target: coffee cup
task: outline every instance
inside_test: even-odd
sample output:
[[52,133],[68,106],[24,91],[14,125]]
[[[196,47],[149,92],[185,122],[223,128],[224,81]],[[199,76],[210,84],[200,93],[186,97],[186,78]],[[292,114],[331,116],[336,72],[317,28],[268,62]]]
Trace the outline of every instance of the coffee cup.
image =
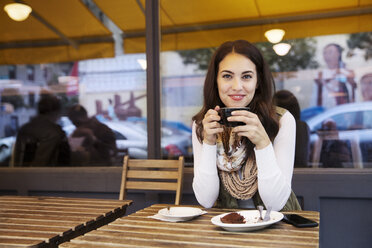
[[231,122],[226,119],[229,117],[230,117],[232,112],[235,111],[241,110],[250,111],[250,108],[248,107],[222,107],[224,108],[220,108],[220,109],[218,112],[221,118],[222,119],[218,122],[221,124],[226,126],[227,127],[233,127],[241,125],[245,125],[245,123],[243,122],[234,122],[236,121]]

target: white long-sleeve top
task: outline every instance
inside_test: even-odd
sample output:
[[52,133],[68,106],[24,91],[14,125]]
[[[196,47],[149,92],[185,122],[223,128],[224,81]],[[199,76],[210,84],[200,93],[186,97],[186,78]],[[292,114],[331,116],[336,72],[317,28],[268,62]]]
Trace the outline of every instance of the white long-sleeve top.
[[[254,149],[258,173],[258,191],[261,198],[266,207],[271,206],[273,210],[278,211],[282,209],[286,203],[291,192],[291,185],[294,163],[296,128],[295,119],[288,110],[279,120],[279,131],[273,142],[266,147],[260,150]],[[217,155],[216,145],[201,144],[197,138],[195,121],[192,127],[192,139],[194,159],[194,169],[193,188],[195,196],[199,203],[206,208],[212,207],[218,197],[220,185],[216,160],[216,153]]]

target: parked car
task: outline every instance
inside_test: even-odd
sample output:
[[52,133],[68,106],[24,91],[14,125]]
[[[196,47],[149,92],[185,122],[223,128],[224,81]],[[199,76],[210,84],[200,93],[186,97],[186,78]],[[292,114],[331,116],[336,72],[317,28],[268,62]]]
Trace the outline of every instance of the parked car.
[[[360,164],[356,164],[355,161],[358,161],[358,158],[353,158],[352,167],[372,167],[372,102],[362,102],[360,103],[356,103],[344,104],[325,111],[307,120],[311,133],[310,140],[310,144],[312,157],[309,161],[313,162],[315,145],[319,139],[319,135],[328,135],[328,140],[330,135],[335,136],[333,140],[338,140],[345,143],[348,147],[348,149],[353,151],[358,156],[360,156]],[[325,154],[329,157],[331,154]]]
[[[118,156],[122,157],[122,156],[127,154],[132,158],[147,158],[147,123],[145,118],[133,118],[127,121],[105,121],[103,123],[113,130],[116,138],[116,143],[118,151]],[[185,156],[185,158],[191,159],[192,152],[191,129],[181,123],[163,121],[161,131],[162,132],[161,141],[162,152],[163,158],[170,158],[177,157],[181,155]],[[12,148],[17,137],[13,136],[0,139],[0,166],[7,166],[11,156]],[[75,129],[75,127],[69,119],[70,118],[64,116],[60,118],[59,122],[68,137]]]
[[310,107],[302,110],[301,113],[301,119],[302,121],[306,121],[311,118],[325,111],[325,109],[324,107],[316,106],[314,107]]
[[[119,156],[123,155],[123,153],[127,153],[131,158],[147,158],[147,123],[145,118],[132,118],[125,121],[103,121],[103,123],[113,130],[115,134],[117,149],[121,152]],[[182,155],[186,157],[191,157],[192,153],[191,128],[189,129],[181,123],[176,125],[174,122],[168,122],[164,121],[161,130],[161,140],[162,154],[164,158],[171,157],[176,157]],[[67,117],[62,117],[60,123],[68,136],[71,134],[75,128],[75,127]]]

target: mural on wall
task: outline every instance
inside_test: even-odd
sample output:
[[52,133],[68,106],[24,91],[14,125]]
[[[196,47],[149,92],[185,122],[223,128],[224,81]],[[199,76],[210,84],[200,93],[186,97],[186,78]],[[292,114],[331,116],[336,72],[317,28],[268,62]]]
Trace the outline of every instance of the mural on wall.
[[136,101],[146,97],[146,94],[144,94],[134,97],[134,92],[131,91],[129,100],[122,102],[120,95],[116,94],[111,98],[107,99],[108,103],[106,110],[103,109],[103,105],[102,100],[95,100],[96,110],[96,115],[99,119],[103,120],[109,120],[114,121],[125,120],[131,117],[142,117],[142,110],[136,105]]

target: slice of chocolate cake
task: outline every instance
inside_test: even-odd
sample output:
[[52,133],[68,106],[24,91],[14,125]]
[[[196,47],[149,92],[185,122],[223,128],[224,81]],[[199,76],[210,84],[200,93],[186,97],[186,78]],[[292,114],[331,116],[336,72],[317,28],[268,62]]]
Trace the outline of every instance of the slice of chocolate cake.
[[244,217],[238,213],[234,212],[233,212],[221,217],[221,222],[225,223],[234,224],[244,224],[245,222]]

